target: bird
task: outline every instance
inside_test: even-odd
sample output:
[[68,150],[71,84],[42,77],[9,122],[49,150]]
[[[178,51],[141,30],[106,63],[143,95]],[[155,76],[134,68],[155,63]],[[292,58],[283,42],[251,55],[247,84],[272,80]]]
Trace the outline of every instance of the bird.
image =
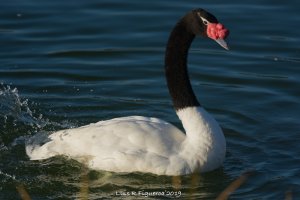
[[28,139],[25,146],[27,154],[30,160],[41,160],[56,156],[64,156],[82,163],[92,170],[105,171],[120,173],[149,173],[159,175],[175,176],[209,172],[222,167],[226,153],[226,142],[224,134],[220,126],[213,116],[199,103],[192,88],[189,77],[187,62],[188,52],[193,41],[196,36],[212,39],[225,49],[230,50],[225,39],[229,34],[229,30],[217,20],[215,16],[202,8],[198,8],[187,12],[175,25],[170,34],[165,48],[165,75],[174,110],[182,124],[184,131],[168,122],[154,117],[135,116],[121,117],[101,121],[80,127],[62,130],[41,136],[35,135]]

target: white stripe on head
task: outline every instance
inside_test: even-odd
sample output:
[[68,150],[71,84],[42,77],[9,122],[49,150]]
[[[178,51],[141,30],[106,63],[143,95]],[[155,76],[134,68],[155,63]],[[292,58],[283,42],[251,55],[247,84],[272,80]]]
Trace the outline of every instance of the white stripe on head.
[[202,22],[206,25],[210,24],[212,22],[210,22],[205,18],[200,15],[200,13],[197,13],[200,18],[201,18]]

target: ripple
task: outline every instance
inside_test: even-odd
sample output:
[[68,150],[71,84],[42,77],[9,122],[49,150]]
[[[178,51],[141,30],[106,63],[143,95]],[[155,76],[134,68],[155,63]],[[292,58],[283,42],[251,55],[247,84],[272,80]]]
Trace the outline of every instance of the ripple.
[[[3,1],[0,8],[1,59],[0,76],[0,176],[0,199],[20,199],[15,187],[20,183],[33,199],[76,199],[87,194],[79,192],[89,186],[88,198],[115,198],[116,191],[160,191],[162,188],[172,190],[178,186],[183,194],[182,199],[214,199],[232,181],[249,168],[255,171],[246,183],[230,196],[234,199],[284,199],[286,191],[292,194],[295,199],[299,196],[299,152],[298,148],[299,122],[299,89],[300,85],[299,66],[299,29],[293,28],[299,21],[298,1],[291,1],[287,4],[277,1],[270,3],[265,1],[231,2],[218,1],[213,3],[185,2],[153,1],[142,4],[136,0],[128,2],[116,0],[70,2],[64,1]],[[59,157],[42,161],[29,161],[24,150],[24,144],[28,137],[38,132],[49,134],[53,131],[80,126],[105,119],[129,115],[157,116],[182,128],[180,122],[172,108],[165,81],[163,63],[165,47],[169,32],[178,18],[189,9],[202,6],[215,13],[231,32],[228,41],[232,50],[225,51],[212,41],[196,37],[189,55],[189,69],[195,92],[201,101],[222,125],[227,141],[228,152],[223,168],[210,173],[197,176],[183,176],[173,182],[171,177],[142,174],[123,174],[89,171],[81,164],[63,157]]]
[[120,56],[125,56],[129,54],[152,53],[160,53],[164,51],[163,49],[157,48],[111,48],[107,49],[103,49],[87,50],[69,50],[61,51],[49,52],[47,55],[51,57],[84,57],[104,56],[113,56],[111,57]]

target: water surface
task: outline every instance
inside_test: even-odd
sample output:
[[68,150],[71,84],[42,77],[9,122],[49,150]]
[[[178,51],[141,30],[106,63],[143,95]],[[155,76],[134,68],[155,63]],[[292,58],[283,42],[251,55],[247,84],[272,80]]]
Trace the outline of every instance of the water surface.
[[[287,193],[295,199],[300,198],[300,157],[299,90],[300,86],[299,15],[300,3],[296,1],[283,2],[266,0],[262,1],[201,1],[173,2],[162,0],[153,0],[148,2],[111,0],[107,1],[33,1],[14,0],[2,2],[0,9],[0,110],[0,199],[20,199],[20,193],[26,189],[32,199],[74,199],[87,196],[92,199],[120,198],[121,192],[167,192],[180,191],[182,199],[214,199],[234,180],[244,172],[251,171],[251,177],[231,195],[231,199],[284,199]],[[223,24],[230,29],[231,34],[228,40],[231,50],[225,51],[212,41],[198,38],[194,42],[190,51],[189,64],[193,87],[202,105],[215,117],[222,127],[226,136],[228,149],[224,166],[216,171],[200,175],[193,175],[176,178],[137,173],[131,174],[120,174],[97,171],[90,171],[77,162],[61,157],[57,157],[42,161],[30,161],[26,155],[24,145],[26,139],[38,132],[49,132],[83,125],[116,117],[132,115],[154,116],[170,122],[181,128],[179,121],[173,110],[164,79],[163,62],[165,45],[170,31],[178,19],[188,11],[198,7],[204,8],[215,14]],[[147,198],[142,194],[137,196],[129,195],[121,198]],[[175,196],[159,196],[167,199]]]

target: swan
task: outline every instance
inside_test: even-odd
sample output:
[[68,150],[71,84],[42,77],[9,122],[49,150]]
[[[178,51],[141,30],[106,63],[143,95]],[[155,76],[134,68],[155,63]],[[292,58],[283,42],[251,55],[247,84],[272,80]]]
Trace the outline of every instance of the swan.
[[165,55],[165,74],[169,91],[175,111],[182,123],[185,133],[173,125],[163,120],[151,117],[135,116],[121,117],[99,122],[76,128],[61,130],[45,137],[47,138],[34,136],[26,142],[26,152],[31,160],[40,160],[59,155],[63,155],[83,163],[91,169],[123,173],[138,172],[169,176],[208,172],[220,167],[225,159],[226,143],[222,130],[214,118],[201,106],[192,89],[187,70],[187,57],[190,46],[194,38],[198,35],[210,38],[228,50],[227,44],[225,40],[229,32],[213,15],[201,8],[190,11],[177,22],[170,35],[167,43]]

